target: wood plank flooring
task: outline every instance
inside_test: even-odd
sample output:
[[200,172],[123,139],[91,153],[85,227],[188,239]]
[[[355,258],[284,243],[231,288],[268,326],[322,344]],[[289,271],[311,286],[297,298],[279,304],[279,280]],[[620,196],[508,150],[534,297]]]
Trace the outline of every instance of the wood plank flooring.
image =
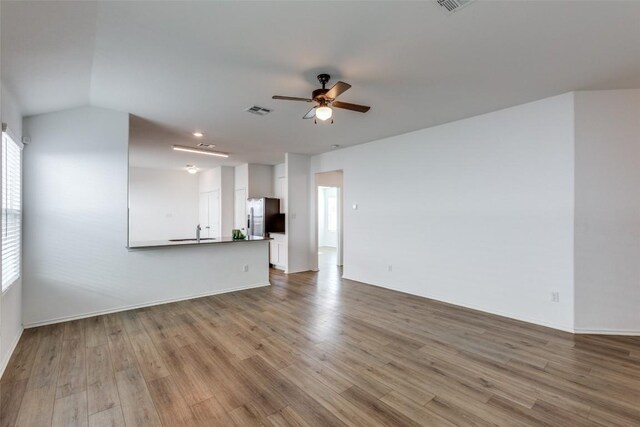
[[0,426],[168,426],[259,425],[287,426],[538,425],[563,426],[640,425],[640,338],[573,335],[339,278],[339,270],[330,268],[319,273],[283,274],[275,270],[271,272],[272,286],[124,312],[26,330],[0,382]]

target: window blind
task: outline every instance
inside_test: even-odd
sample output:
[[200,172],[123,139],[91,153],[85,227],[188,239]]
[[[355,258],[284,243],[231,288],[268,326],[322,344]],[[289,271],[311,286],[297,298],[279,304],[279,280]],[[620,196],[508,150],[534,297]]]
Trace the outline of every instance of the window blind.
[[21,158],[21,147],[4,131],[2,137],[2,244],[2,290],[4,290],[20,277],[21,255]]

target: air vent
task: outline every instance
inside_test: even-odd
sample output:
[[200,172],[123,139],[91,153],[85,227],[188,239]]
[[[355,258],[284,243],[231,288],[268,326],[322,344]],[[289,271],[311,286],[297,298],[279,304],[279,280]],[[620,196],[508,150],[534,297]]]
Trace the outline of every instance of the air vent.
[[216,148],[214,144],[202,143],[198,143],[197,146],[200,147],[210,149]]
[[257,106],[253,106],[246,109],[244,110],[247,112],[258,115],[263,116],[269,114],[272,110],[265,108]]
[[437,0],[438,5],[439,5],[446,9],[449,13],[455,12],[461,9],[474,1],[475,0]]

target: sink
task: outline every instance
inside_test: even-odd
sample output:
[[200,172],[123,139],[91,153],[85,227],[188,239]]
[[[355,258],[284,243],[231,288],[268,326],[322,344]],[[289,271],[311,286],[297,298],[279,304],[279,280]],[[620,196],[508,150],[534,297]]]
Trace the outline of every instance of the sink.
[[[173,242],[182,242],[197,241],[197,239],[193,238],[188,238],[184,239],[171,239],[168,241]],[[200,241],[207,241],[216,240],[215,238],[201,238]]]

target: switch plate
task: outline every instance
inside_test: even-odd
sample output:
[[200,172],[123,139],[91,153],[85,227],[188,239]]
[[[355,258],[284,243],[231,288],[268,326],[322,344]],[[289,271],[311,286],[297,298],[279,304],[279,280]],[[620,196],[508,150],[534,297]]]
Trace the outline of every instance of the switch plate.
[[556,291],[551,293],[551,301],[557,303],[558,303],[560,299],[559,292]]
[[248,272],[249,270],[249,265],[244,265],[243,268],[243,272]]

